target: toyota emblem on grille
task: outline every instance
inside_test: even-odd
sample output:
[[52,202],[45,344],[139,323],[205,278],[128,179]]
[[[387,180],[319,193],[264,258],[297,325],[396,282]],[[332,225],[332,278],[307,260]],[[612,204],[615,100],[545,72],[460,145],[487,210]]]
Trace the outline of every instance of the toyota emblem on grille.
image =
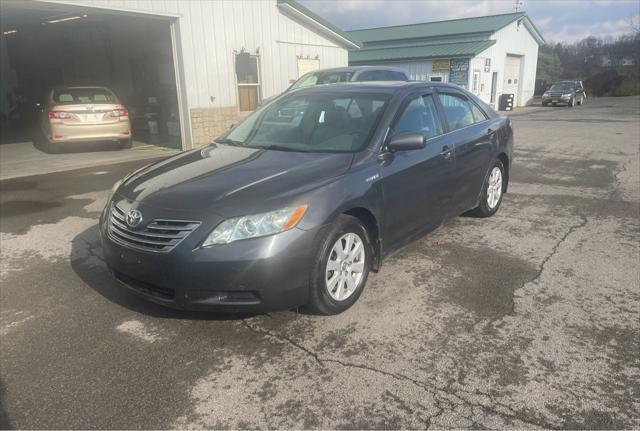
[[138,226],[142,222],[143,218],[142,214],[139,210],[135,209],[132,209],[127,213],[126,218],[126,222],[129,227],[134,228]]

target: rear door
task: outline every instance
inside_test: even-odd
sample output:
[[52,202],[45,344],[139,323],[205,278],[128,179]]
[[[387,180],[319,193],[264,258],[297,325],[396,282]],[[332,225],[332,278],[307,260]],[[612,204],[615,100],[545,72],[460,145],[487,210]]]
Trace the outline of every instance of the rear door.
[[488,115],[469,98],[462,93],[451,89],[440,89],[438,93],[438,100],[445,118],[447,130],[454,144],[456,160],[456,183],[455,192],[452,198],[454,211],[453,216],[457,215],[475,206],[481,191],[485,174],[493,155],[492,144],[497,144],[497,136],[499,124],[489,120]]
[[422,133],[427,139],[426,147],[420,150],[400,151],[393,153],[385,152],[381,153],[381,166],[380,170],[385,215],[384,222],[384,236],[387,249],[392,249],[409,239],[416,233],[438,226],[444,220],[451,203],[450,197],[453,191],[454,166],[455,160],[453,149],[445,133],[431,90],[412,94],[406,98],[387,136],[387,141],[395,134],[406,132]]

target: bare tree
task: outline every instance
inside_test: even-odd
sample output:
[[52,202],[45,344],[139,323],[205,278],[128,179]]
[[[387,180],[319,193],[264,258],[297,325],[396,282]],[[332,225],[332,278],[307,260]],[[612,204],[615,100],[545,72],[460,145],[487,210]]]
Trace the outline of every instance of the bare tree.
[[627,23],[629,27],[634,34],[640,34],[640,16],[639,14],[633,15],[635,14],[630,14],[627,18]]

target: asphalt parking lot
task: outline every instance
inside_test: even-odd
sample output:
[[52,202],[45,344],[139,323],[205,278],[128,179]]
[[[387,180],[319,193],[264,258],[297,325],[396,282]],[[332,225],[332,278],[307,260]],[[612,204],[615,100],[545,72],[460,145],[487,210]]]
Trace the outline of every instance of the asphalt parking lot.
[[640,428],[640,98],[591,100],[582,107],[532,108],[512,115],[517,142],[510,189],[498,214],[490,219],[460,217],[393,255],[371,279],[358,303],[350,311],[334,317],[309,316],[291,311],[256,316],[180,313],[152,305],[127,294],[105,273],[96,223],[109,188],[121,176],[145,161],[0,181],[1,280],[0,301],[0,426],[22,428],[450,428]]

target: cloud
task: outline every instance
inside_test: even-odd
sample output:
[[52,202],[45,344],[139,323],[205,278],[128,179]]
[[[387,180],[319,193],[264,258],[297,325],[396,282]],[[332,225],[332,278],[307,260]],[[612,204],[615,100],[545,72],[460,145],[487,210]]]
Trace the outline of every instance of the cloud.
[[[514,12],[514,0],[394,0],[301,0],[306,6],[340,27],[347,30],[435,21]],[[573,42],[591,35],[599,37],[615,37],[630,32],[627,17],[638,12],[638,0],[521,0],[526,11],[547,40]]]

